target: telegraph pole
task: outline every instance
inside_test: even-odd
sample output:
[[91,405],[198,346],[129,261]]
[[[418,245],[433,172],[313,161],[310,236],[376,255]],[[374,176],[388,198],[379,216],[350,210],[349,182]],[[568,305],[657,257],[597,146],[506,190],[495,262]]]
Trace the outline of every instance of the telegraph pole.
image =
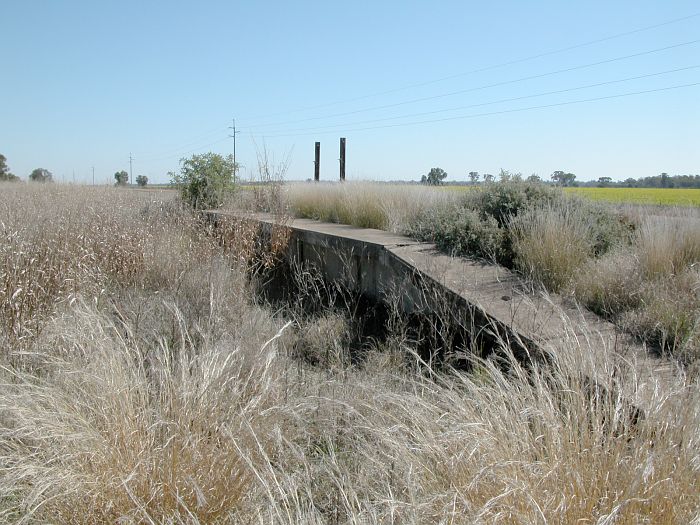
[[95,169],[93,165],[92,167],[92,184],[94,187],[95,183]]
[[130,164],[129,179],[129,184],[131,184],[132,180],[132,167],[133,159],[131,154],[130,152],[129,160]]
[[236,135],[241,132],[236,130],[236,124],[235,117],[232,121],[232,126],[228,128],[231,129],[233,133],[229,137],[233,138],[233,151],[234,171],[234,183],[236,180],[236,174],[238,167],[236,161]]

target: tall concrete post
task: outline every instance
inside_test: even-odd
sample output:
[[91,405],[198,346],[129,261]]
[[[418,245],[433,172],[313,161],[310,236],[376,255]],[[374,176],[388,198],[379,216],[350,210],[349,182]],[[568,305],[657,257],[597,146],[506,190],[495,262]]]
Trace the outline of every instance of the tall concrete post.
[[340,181],[343,182],[345,181],[345,171],[346,149],[346,138],[342,137],[340,139]]
[[315,150],[314,173],[314,181],[317,182],[320,180],[320,142],[315,142]]

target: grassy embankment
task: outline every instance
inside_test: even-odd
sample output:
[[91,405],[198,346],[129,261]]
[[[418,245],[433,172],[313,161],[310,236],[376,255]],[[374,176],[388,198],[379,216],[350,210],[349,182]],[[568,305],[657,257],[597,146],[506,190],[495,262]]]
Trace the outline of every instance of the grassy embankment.
[[449,253],[494,261],[515,269],[537,286],[573,297],[586,306],[611,320],[656,348],[671,352],[682,361],[693,366],[700,359],[700,223],[692,210],[677,208],[666,215],[658,209],[630,208],[625,211],[565,194],[559,189],[537,184],[513,183],[483,185],[469,191],[459,192],[423,187],[359,183],[342,185],[290,185],[287,193],[291,209],[299,216],[389,230],[435,243]]
[[543,522],[688,523],[698,518],[700,471],[698,384],[689,381],[685,388],[654,398],[645,418],[634,425],[624,417],[624,402],[613,395],[592,395],[585,376],[593,365],[606,377],[618,377],[616,362],[589,363],[586,342],[572,339],[570,356],[549,369],[524,372],[514,361],[507,376],[489,361],[480,364],[476,375],[452,372],[425,374],[419,361],[403,358],[412,351],[399,326],[385,344],[368,351],[366,362],[352,365],[347,358],[347,312],[323,311],[311,318],[291,310],[274,313],[254,303],[249,270],[255,259],[254,233],[242,224],[229,223],[219,239],[204,235],[201,224],[184,209],[146,193],[106,189],[19,186],[2,188],[0,195],[0,376],[0,517],[7,523],[445,523],[539,523]]

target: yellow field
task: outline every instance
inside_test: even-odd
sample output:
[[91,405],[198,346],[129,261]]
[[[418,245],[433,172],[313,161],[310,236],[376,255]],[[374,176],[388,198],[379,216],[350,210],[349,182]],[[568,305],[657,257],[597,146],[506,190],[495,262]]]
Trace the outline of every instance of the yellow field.
[[654,205],[683,206],[693,206],[700,207],[700,189],[652,188],[566,188],[567,192],[577,194],[591,199],[619,203],[649,204]]

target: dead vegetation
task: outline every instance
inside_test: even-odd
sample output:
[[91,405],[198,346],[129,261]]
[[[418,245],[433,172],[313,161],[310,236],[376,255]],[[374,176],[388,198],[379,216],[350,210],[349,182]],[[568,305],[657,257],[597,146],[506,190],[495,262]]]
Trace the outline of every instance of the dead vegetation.
[[453,370],[429,371],[395,318],[385,342],[368,342],[363,361],[348,359],[349,313],[341,308],[306,317],[261,306],[254,301],[251,278],[284,245],[284,229],[263,238],[245,222],[229,222],[218,237],[206,234],[207,225],[173,202],[129,190],[22,186],[0,193],[0,217],[3,239],[0,263],[1,346],[0,391],[0,517],[10,523],[671,523],[700,521],[700,409],[697,380],[686,378],[674,391],[655,392],[648,411],[637,422],[627,418],[626,400],[605,389],[591,396],[590,367],[634,391],[636,378],[620,373],[628,368],[623,359],[591,363],[593,338],[569,341],[571,351],[548,367],[525,370],[503,347],[504,363],[475,359],[470,374]]

